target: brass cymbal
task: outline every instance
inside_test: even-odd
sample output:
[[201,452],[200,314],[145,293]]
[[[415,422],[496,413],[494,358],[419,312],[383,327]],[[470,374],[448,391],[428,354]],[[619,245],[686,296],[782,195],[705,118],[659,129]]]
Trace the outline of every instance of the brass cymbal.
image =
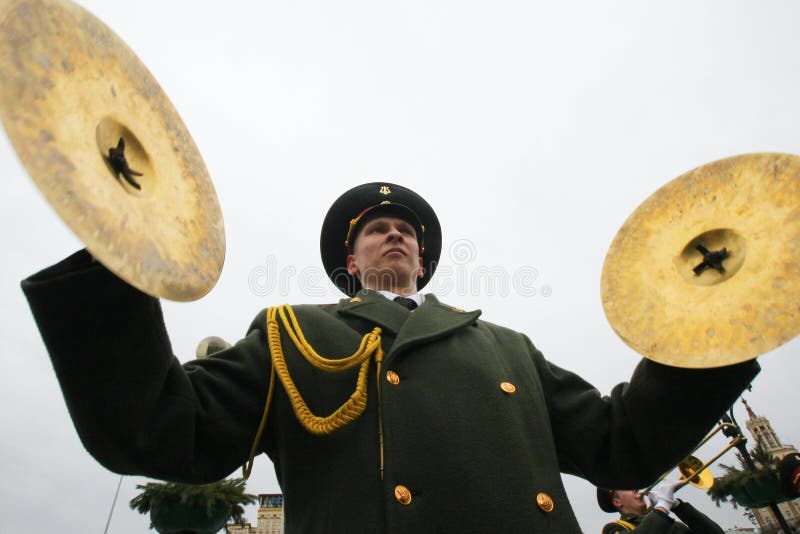
[[185,125],[152,74],[116,34],[86,10],[67,0],[0,0],[0,118],[14,148],[26,170],[57,213],[101,263],[130,284],[151,295],[179,301],[199,299],[213,287],[221,272],[225,250],[224,227],[220,208],[208,171]]
[[628,345],[647,358],[664,364],[692,368],[718,367],[752,359],[794,338],[800,331],[800,156],[764,153],[737,156],[706,164],[669,182],[644,201],[621,226],[607,253],[602,275],[601,288],[604,311],[613,329]]

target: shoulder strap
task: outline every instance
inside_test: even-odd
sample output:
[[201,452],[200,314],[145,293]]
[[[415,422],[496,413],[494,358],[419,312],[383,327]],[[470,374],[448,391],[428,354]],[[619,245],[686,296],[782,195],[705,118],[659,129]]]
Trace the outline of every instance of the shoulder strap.
[[632,531],[636,529],[636,525],[627,521],[621,519],[613,522],[608,523],[604,526],[602,530],[602,534],[617,534],[624,531]]

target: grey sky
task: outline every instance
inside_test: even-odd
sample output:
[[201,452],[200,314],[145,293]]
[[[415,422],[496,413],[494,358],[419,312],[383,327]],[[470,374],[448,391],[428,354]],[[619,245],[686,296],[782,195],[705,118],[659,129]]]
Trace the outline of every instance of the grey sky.
[[[658,2],[384,1],[141,1],[125,3],[94,0],[81,3],[122,37],[161,83],[192,134],[213,178],[225,219],[228,252],[220,281],[207,297],[191,303],[163,302],[176,355],[188,361],[198,341],[209,334],[237,340],[260,308],[277,303],[330,302],[341,297],[321,274],[318,247],[319,226],[329,205],[343,190],[362,182],[386,179],[416,189],[435,207],[444,228],[441,269],[430,284],[442,300],[465,309],[482,308],[484,319],[524,331],[552,362],[580,373],[603,392],[628,378],[639,357],[614,334],[602,312],[599,279],[608,246],[627,216],[662,184],[695,167],[723,157],[752,152],[800,152],[797,127],[800,122],[799,7],[796,2],[688,1]],[[0,137],[0,157],[6,204],[0,215],[4,255],[0,301],[4,372],[0,377],[0,458],[3,529],[61,532],[102,532],[119,477],[98,465],[82,448],[70,421],[48,359],[18,285],[20,279],[82,247],[29,180],[4,135]],[[800,431],[795,414],[800,346],[796,340],[760,358],[763,370],[747,397],[756,413],[769,417],[782,440],[800,446]],[[611,517],[597,510],[592,487],[580,479],[565,477],[572,504],[584,531],[595,532]],[[126,507],[140,478],[125,478],[109,531],[118,534],[144,532],[148,520]],[[715,507],[703,493],[689,487],[682,495],[727,527],[747,524],[737,510]],[[254,493],[279,492],[269,460],[260,458],[247,489]]]

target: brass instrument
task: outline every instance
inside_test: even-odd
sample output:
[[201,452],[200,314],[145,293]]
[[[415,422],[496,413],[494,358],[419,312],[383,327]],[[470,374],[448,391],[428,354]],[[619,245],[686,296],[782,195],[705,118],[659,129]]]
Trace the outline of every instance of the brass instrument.
[[[713,477],[707,468],[731,449],[746,440],[736,425],[729,423],[721,423],[700,442],[692,451],[693,454],[718,432],[725,429],[731,429],[733,437],[728,445],[712,458],[708,462],[704,463],[698,458],[692,454],[689,455],[676,466],[680,473],[682,482],[675,488],[675,492],[689,484],[702,489],[707,489],[713,486],[714,481]],[[671,469],[665,473],[646,489],[641,491],[639,495],[646,495],[674,469]]]

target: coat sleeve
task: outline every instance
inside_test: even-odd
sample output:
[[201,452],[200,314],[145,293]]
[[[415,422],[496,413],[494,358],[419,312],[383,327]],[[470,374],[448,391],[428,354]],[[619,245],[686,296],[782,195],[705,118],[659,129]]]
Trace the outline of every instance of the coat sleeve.
[[549,362],[531,345],[534,362],[539,372],[548,409],[561,470],[585,478],[597,487],[632,489],[645,487],[682,460],[703,438],[752,380],[760,368],[755,360],[729,366],[711,369],[687,369],[668,366],[644,359],[637,366],[629,382],[616,385],[606,397],[580,377]]
[[191,483],[201,483],[222,479],[246,461],[264,407],[269,375],[264,322],[257,318],[245,339],[214,357],[181,365],[173,354],[158,301],[128,285],[82,251],[22,282],[22,286],[48,351],[71,417],[84,446],[101,464],[116,472]]
[[693,534],[723,534],[723,529],[716,523],[704,514],[699,511],[690,504],[682,501],[679,505],[673,508],[672,511],[678,518],[690,528]]
[[[688,503],[682,502],[671,511],[685,524],[677,523],[668,515],[658,510],[654,510],[645,515],[638,527],[636,528],[636,532],[640,534],[659,534],[673,532],[689,532],[693,534],[723,534],[724,531],[714,522],[709,518],[698,511]],[[673,524],[676,526],[673,530]]]
[[675,522],[669,515],[657,510],[652,510],[644,516],[640,523],[637,527],[635,532],[639,534],[666,534],[671,532]]

